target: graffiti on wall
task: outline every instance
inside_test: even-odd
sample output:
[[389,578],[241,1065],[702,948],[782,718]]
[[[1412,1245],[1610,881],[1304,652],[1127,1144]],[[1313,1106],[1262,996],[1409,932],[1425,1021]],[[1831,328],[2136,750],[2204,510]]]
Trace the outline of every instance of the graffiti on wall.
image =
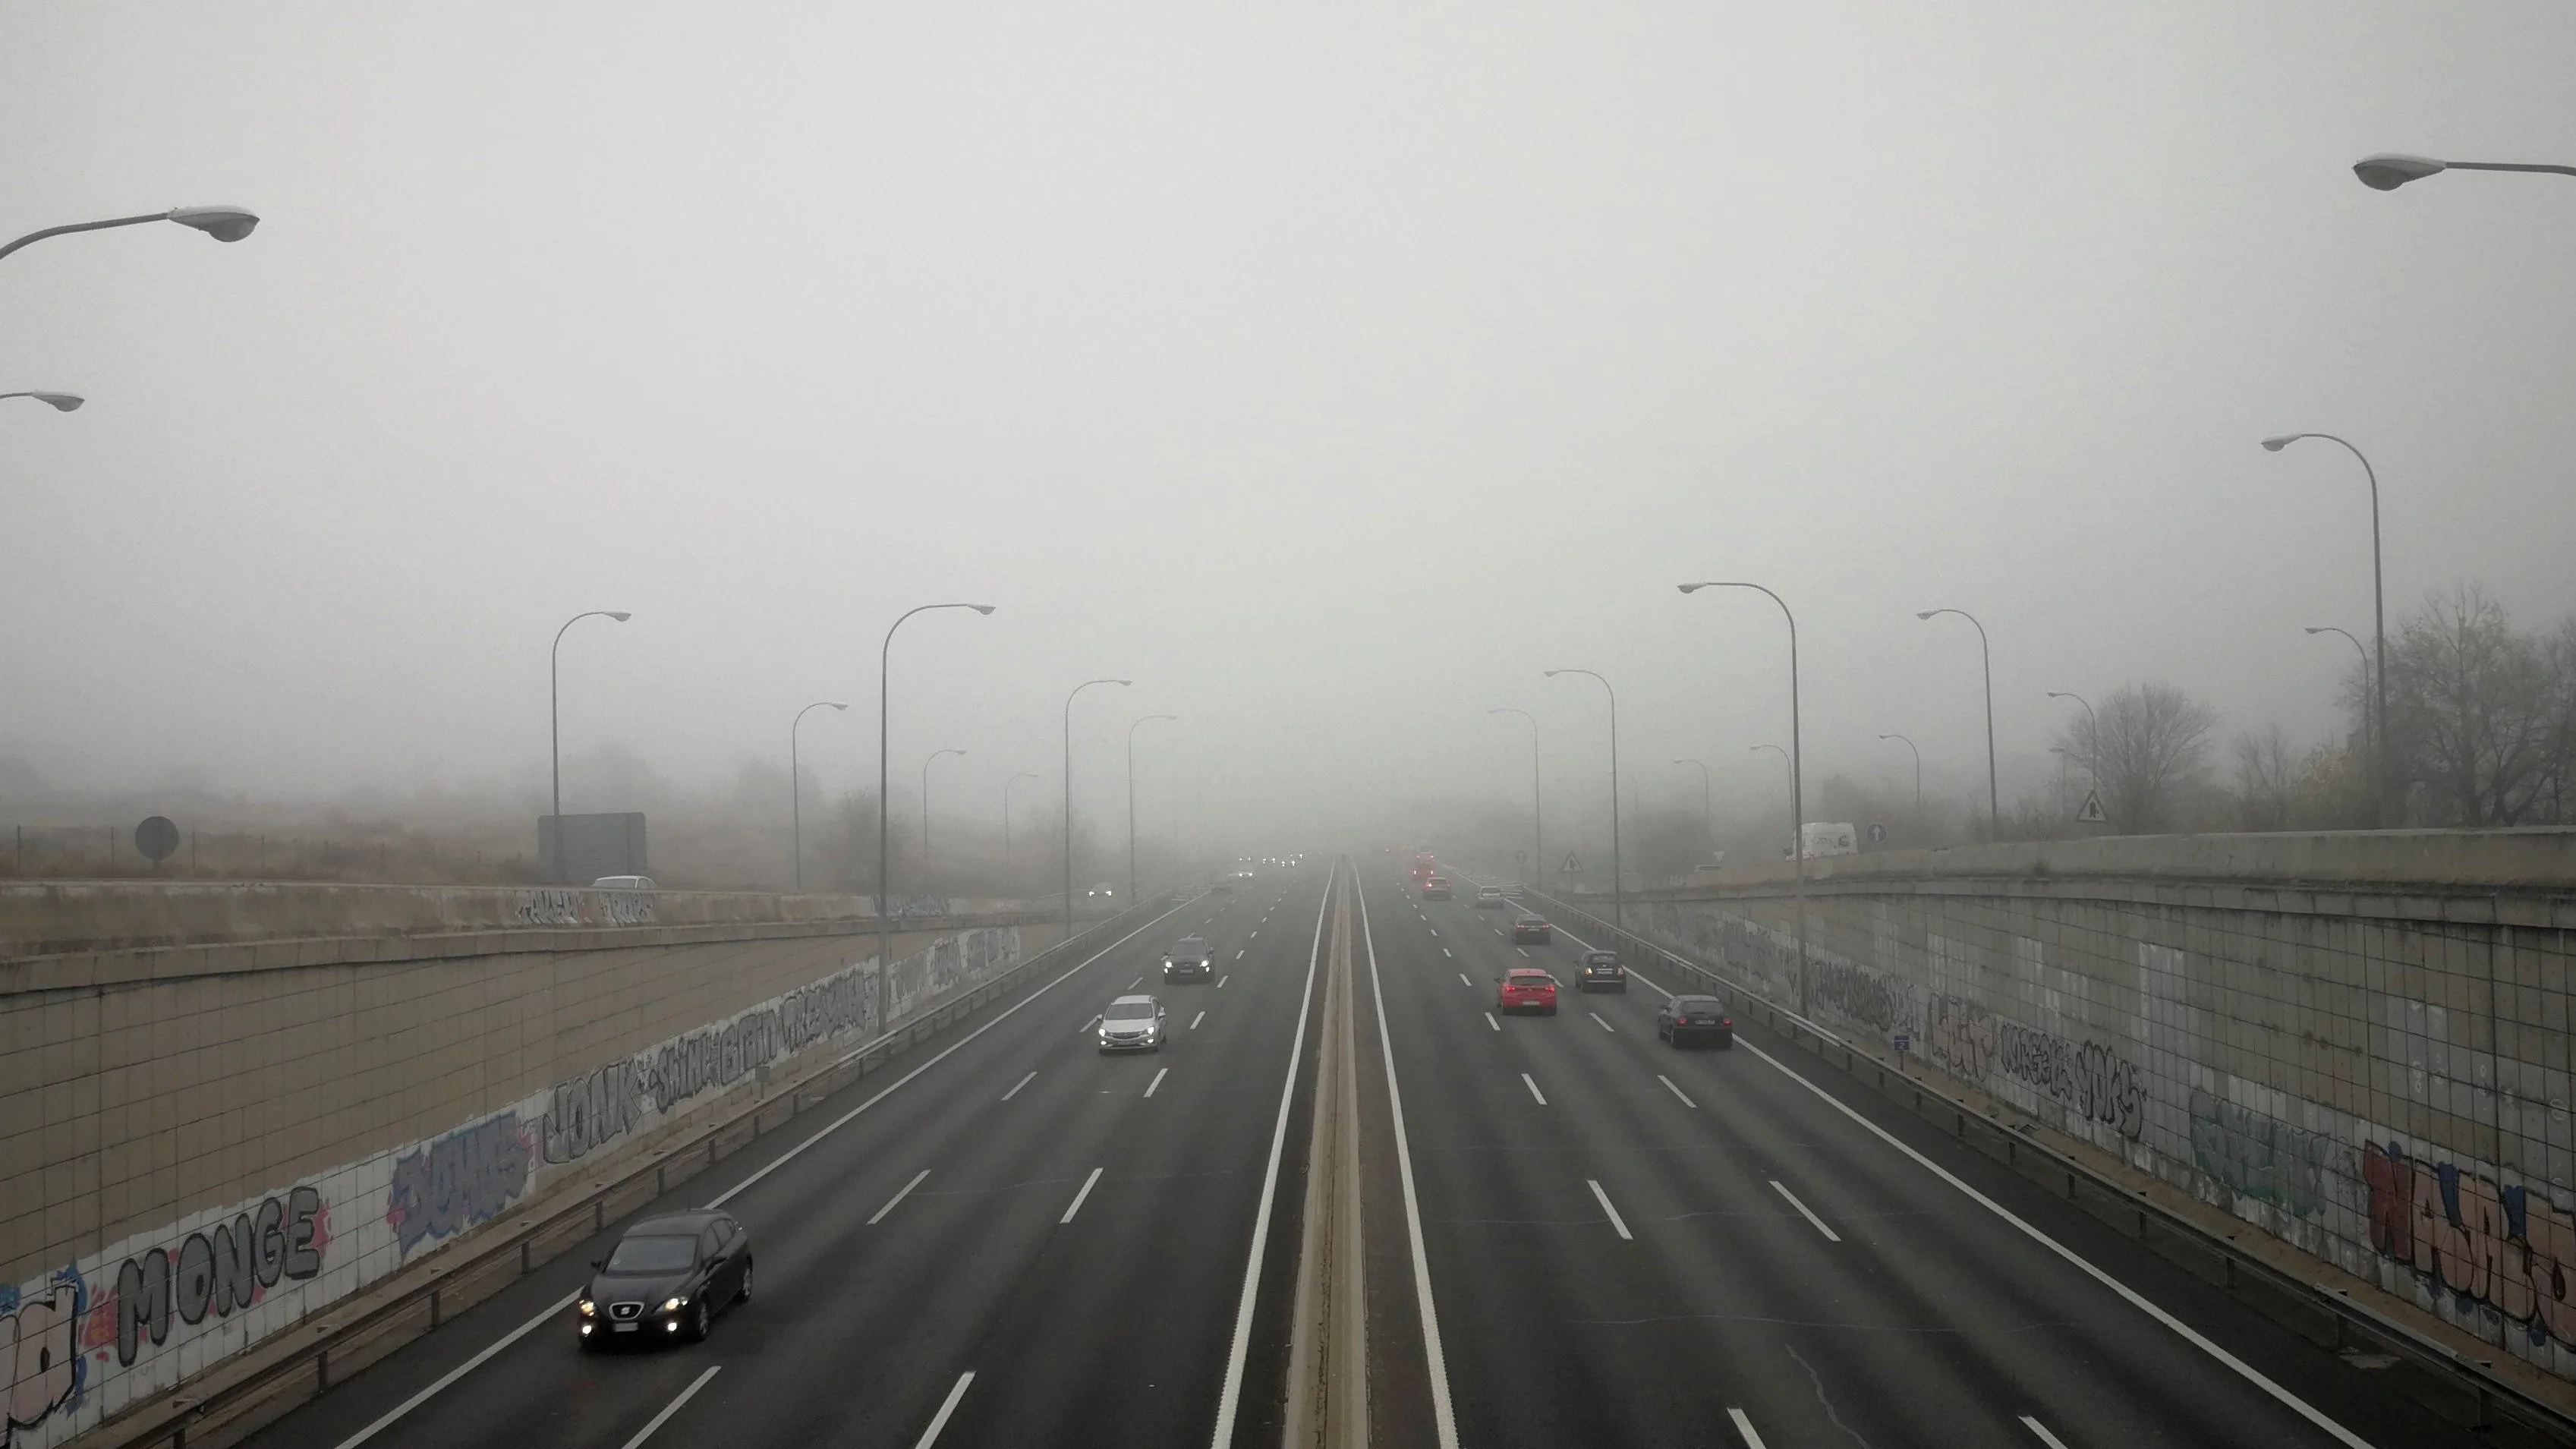
[[80,1328],[88,1308],[85,1282],[75,1267],[58,1271],[36,1291],[24,1293],[15,1285],[0,1285],[0,1372],[7,1375],[5,1411],[0,1411],[0,1449],[15,1442],[17,1430],[38,1428],[58,1410],[77,1410],[88,1376],[79,1341]]
[[2366,1143],[2361,1162],[2369,1197],[2370,1245],[2436,1291],[2450,1293],[2461,1308],[2482,1304],[2524,1328],[2531,1344],[2576,1344],[2576,1301],[2571,1301],[2569,1279],[2576,1274],[2576,1219],[2521,1185],[2502,1186],[2454,1163],[2409,1156],[2399,1143]]
[[2144,1079],[2135,1064],[2100,1042],[2081,1042],[2002,1019],[1995,1027],[1995,1069],[2088,1120],[2113,1128],[2133,1141],[2143,1133],[2145,1096]]
[[514,1109],[438,1139],[394,1161],[384,1221],[393,1229],[401,1253],[408,1255],[425,1240],[449,1236],[495,1217],[528,1188],[531,1160],[529,1136]]
[[533,926],[638,926],[655,924],[654,892],[638,890],[530,889],[519,890],[514,915],[521,924]]
[[2249,1109],[2205,1091],[2193,1090],[2189,1102],[2190,1144],[2194,1166],[2236,1193],[2274,1205],[2302,1218],[2315,1215],[2325,1203],[2329,1160],[2335,1148],[2329,1135],[2297,1128],[2269,1114]]

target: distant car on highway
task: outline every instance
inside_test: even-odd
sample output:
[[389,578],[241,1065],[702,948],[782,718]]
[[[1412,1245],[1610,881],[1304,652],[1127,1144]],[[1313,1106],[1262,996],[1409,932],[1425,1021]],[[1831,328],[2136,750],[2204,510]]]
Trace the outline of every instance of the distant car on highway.
[[1557,1013],[1557,983],[1547,971],[1529,968],[1514,968],[1498,979],[1496,1009],[1504,1014],[1531,1009],[1551,1016]]
[[593,881],[593,889],[638,890],[653,890],[657,888],[652,877],[636,874],[626,874],[600,877]]
[[716,1311],[752,1298],[753,1260],[748,1232],[729,1214],[711,1210],[652,1216],[629,1227],[609,1257],[593,1262],[594,1275],[575,1306],[580,1342],[586,1350],[617,1341],[705,1340]]
[[1117,893],[1113,885],[1109,883],[1101,883],[1090,887],[1086,894],[1086,899],[1090,901],[1114,901]]
[[1474,901],[1474,906],[1479,909],[1504,909],[1508,905],[1503,887],[1496,885],[1486,885],[1478,888]]
[[1627,973],[1615,952],[1596,950],[1585,952],[1578,964],[1577,991],[1588,991],[1598,987],[1623,993],[1627,990]]
[[1696,1041],[1709,1041],[1723,1049],[1731,1049],[1733,1042],[1732,1021],[1718,998],[1707,996],[1676,996],[1657,1011],[1657,1035],[1678,1049]]
[[1211,879],[1209,888],[1211,893],[1233,895],[1237,889],[1238,879],[1232,872],[1218,874]]
[[1205,980],[1213,976],[1213,949],[1205,938],[1190,936],[1181,939],[1165,955],[1162,962],[1162,972],[1166,980],[1190,978]]
[[1524,913],[1516,918],[1511,929],[1511,940],[1513,944],[1552,944],[1552,925],[1543,917],[1534,913]]
[[1447,901],[1455,898],[1453,888],[1448,878],[1438,875],[1431,875],[1424,880],[1422,887],[1422,899]]
[[1153,995],[1133,994],[1115,998],[1104,1011],[1098,1029],[1099,1049],[1103,1054],[1121,1051],[1144,1051],[1159,1052],[1163,1044],[1165,1010]]

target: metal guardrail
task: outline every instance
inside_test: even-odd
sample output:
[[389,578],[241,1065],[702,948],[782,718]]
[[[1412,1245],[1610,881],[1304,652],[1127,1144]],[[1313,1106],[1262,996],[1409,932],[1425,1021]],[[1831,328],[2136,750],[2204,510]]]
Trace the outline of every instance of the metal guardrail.
[[[2029,1136],[2029,1128],[2005,1126],[1973,1103],[1906,1071],[1900,1060],[1892,1069],[1916,1098],[1911,1107],[1921,1117],[1927,1094],[1953,1116],[1953,1134],[1965,1140],[1972,1126],[1996,1137],[2004,1163],[2029,1178],[2025,1155],[2064,1176],[2063,1197],[2077,1203],[2079,1181],[2101,1198],[2137,1214],[2133,1236],[2170,1258],[2147,1230],[2151,1220],[2169,1242],[2191,1243],[2212,1255],[2220,1270],[2219,1287],[2234,1294],[2259,1285],[2286,1307],[2303,1306],[2324,1313],[2334,1351],[2370,1347],[2394,1353],[2458,1395],[2465,1414],[2450,1414],[2451,1405],[2424,1400],[2435,1411],[2478,1428],[2494,1428],[2500,1414],[2556,1442],[2576,1445],[2576,1417],[2491,1372],[2487,1364],[2351,1296],[2347,1290],[2299,1277],[2093,1167]],[[1807,1045],[1830,1064],[1827,1046],[1842,1051],[1844,1071],[1861,1082],[1860,1062],[1877,1068],[1877,1091],[1903,1105],[1886,1080],[1891,1064],[1795,1012],[1770,1001],[1758,988],[1726,972],[1699,963],[1551,896],[1531,889],[1521,893],[1548,903],[1556,915],[1579,917],[1633,961],[1648,962],[1728,996],[1738,1015],[1753,1007],[1794,1044]]]
[[[779,1096],[765,1096],[705,1124],[622,1173],[473,1244],[459,1258],[424,1260],[417,1281],[336,1322],[332,1309],[243,1351],[245,1360],[277,1355],[230,1382],[182,1381],[173,1391],[122,1412],[68,1441],[75,1446],[185,1449],[232,1442],[485,1299],[623,1217],[807,1110],[994,1000],[1021,987],[1030,973],[1048,969],[1170,907],[1182,894],[1177,886],[1080,931],[961,996],[797,1075]],[[281,1340],[300,1332],[317,1336],[280,1354]],[[785,1106],[786,1111],[765,1127],[761,1119]],[[384,1292],[390,1280],[360,1292]]]

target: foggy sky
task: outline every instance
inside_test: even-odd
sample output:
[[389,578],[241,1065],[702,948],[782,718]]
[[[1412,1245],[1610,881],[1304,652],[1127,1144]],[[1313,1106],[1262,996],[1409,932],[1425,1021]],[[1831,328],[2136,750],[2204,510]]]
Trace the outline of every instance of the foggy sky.
[[1109,803],[1129,719],[1151,712],[1139,766],[1248,827],[1317,830],[1401,797],[1523,794],[1526,706],[1546,730],[1552,788],[1587,789],[1607,765],[1599,689],[1541,667],[1589,666],[1617,683],[1631,800],[1697,798],[1678,755],[1718,766],[1721,806],[1776,808],[1787,709],[1784,629],[1758,594],[1676,596],[1682,578],[1760,579],[1798,608],[1809,776],[1903,777],[1910,733],[1936,791],[1983,796],[1975,633],[1916,609],[1969,608],[1991,631],[2006,798],[2041,776],[2062,690],[2168,678],[2246,726],[2327,738],[2350,649],[2301,625],[2370,626],[2368,513],[2359,469],[2331,444],[2259,451],[2280,430],[2343,431],[2371,453],[2384,487],[2391,625],[2435,588],[2481,580],[2528,626],[2568,612],[2576,183],[2454,174],[2379,195],[2346,169],[2368,151],[2569,163],[2576,15],[2561,4],[2210,4],[684,5],[12,4],[0,23],[0,239],[56,223],[220,200],[265,218],[238,246],[165,225],[47,241],[0,262],[0,385],[86,393],[79,414],[0,402],[0,741],[55,782],[108,787],[182,776],[279,796],[434,783],[543,790],[548,637],[580,609],[633,609],[564,641],[565,752],[621,743],[687,781],[785,757],[788,719],[812,699],[805,754],[829,790],[874,783],[879,636],[903,607],[949,597],[1002,608],[918,617],[896,643],[892,754],[900,804],[930,749],[966,747],[938,778],[991,814],[1012,772],[1058,778],[1063,693],[1098,674],[1138,683],[1086,695],[1075,728],[1085,796]]

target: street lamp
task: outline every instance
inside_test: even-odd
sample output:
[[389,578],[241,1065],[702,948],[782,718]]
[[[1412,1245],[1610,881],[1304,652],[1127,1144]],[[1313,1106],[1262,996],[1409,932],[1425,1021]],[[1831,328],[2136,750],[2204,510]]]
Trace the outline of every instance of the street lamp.
[[559,628],[550,649],[550,746],[552,761],[552,829],[556,877],[561,883],[565,864],[562,847],[561,822],[559,699],[559,656],[561,639],[572,625],[587,617],[607,617],[620,624],[632,618],[629,611],[594,610],[576,614]]
[[2098,798],[2098,718],[2088,700],[2074,692],[2049,691],[2046,696],[2052,699],[2070,699],[2082,705],[2087,710],[2088,728],[2087,760],[2088,764],[2088,793]]
[[[988,617],[997,607],[991,604],[949,602],[917,606],[898,616],[888,629],[881,646],[880,681],[880,785],[878,797],[880,824],[875,910],[883,937],[889,901],[890,813],[889,772],[889,662],[892,637],[907,619],[925,611],[966,608]],[[882,940],[879,953],[880,969],[889,963]]]
[[1615,692],[1605,677],[1592,670],[1577,668],[1561,668],[1542,671],[1545,676],[1552,678],[1562,674],[1580,674],[1589,676],[1602,684],[1609,698],[1610,736],[1610,779],[1612,806],[1613,850],[1614,926],[1624,931],[1624,876],[1621,851],[1617,708]]
[[1757,590],[1769,597],[1782,611],[1788,627],[1790,684],[1792,712],[1792,742],[1788,752],[1791,770],[1795,921],[1798,950],[1798,1002],[1801,1015],[1807,1013],[1809,966],[1804,905],[1804,881],[1802,753],[1795,618],[1783,599],[1765,586],[1750,582],[1704,581],[1677,585],[1685,596],[1704,588],[1715,587]]
[[45,391],[14,391],[0,394],[0,399],[19,398],[29,398],[50,405],[58,411],[67,413],[79,409],[86,400],[78,395]]
[[1708,766],[1697,758],[1673,760],[1676,765],[1686,764],[1696,766],[1700,771],[1703,787],[1703,811],[1704,819],[1714,840],[1713,794]]
[[838,711],[847,711],[848,703],[839,701],[817,701],[806,706],[797,713],[791,723],[791,792],[793,827],[794,881],[797,894],[803,894],[801,831],[801,804],[800,765],[797,744],[797,732],[805,715],[816,707],[828,707]]
[[2380,827],[2389,823],[2388,774],[2384,737],[2388,706],[2385,660],[2384,586],[2379,495],[2374,468],[2359,448],[2340,436],[2318,432],[2303,432],[2262,439],[2262,448],[2277,453],[2295,441],[2311,438],[2334,442],[2351,452],[2364,468],[2370,496],[2373,551],[2374,635],[2375,658],[2371,665],[2375,678],[2378,747],[2373,756],[2374,802]]
[[2391,191],[2407,183],[2449,170],[2542,173],[2576,176],[2576,166],[2528,163],[2501,163],[2448,161],[2399,153],[2378,153],[2355,162],[2352,169],[2363,184],[2379,191]]
[[1127,825],[1131,906],[1138,897],[1138,883],[1135,814],[1135,773],[1134,756],[1136,731],[1143,723],[1157,721],[1176,721],[1180,719],[1178,715],[1162,714],[1142,717],[1132,722],[1127,737]]
[[1073,893],[1074,865],[1071,826],[1071,711],[1075,698],[1086,688],[1106,684],[1124,687],[1132,685],[1132,679],[1102,678],[1087,681],[1074,687],[1068,694],[1065,705],[1063,730],[1064,770],[1063,782],[1064,802],[1063,838],[1065,897],[1065,936],[1069,941],[1073,933],[1074,899]]
[[1921,766],[1919,747],[1905,735],[1889,733],[1877,736],[1881,741],[1893,739],[1906,743],[1914,756],[1915,796],[1915,808],[1919,823],[1922,805]]
[[2364,728],[2363,733],[2365,754],[2375,759],[2375,747],[2376,731],[2373,720],[2374,713],[2370,700],[2370,682],[2374,673],[2368,652],[2357,638],[2349,632],[2337,626],[2306,626],[2303,631],[2312,636],[2327,633],[2340,635],[2353,645],[2364,669],[2363,720]]
[[1005,882],[1016,880],[1012,865],[1013,836],[1010,807],[1010,787],[1020,779],[1038,780],[1043,778],[1036,773],[1023,771],[1013,775],[1006,780],[1002,789],[1003,801],[1005,860]]
[[[1775,744],[1764,743],[1750,746],[1749,752],[1771,751],[1781,756],[1785,765],[1792,771],[1793,797],[1795,793],[1795,767],[1788,752]],[[1800,837],[1799,822],[1794,818],[1798,811],[1793,804],[1792,817],[1792,856],[1803,855],[1803,841]]]
[[[1953,608],[1938,608],[1917,613],[1916,618],[1927,621],[1943,614],[1953,614],[1968,620],[1979,632],[1985,691],[1985,709],[1989,759],[1990,815],[1990,838],[1999,838],[1999,789],[1997,779],[1990,649],[1982,623],[1966,611]],[[1919,769],[1918,765],[1918,807],[1919,803]]]
[[57,236],[168,220],[203,232],[220,242],[235,242],[248,236],[260,221],[258,217],[245,209],[229,206],[177,207],[169,211],[51,227],[27,234],[0,247],[0,259],[36,241]]
[[[1543,818],[1538,731],[1537,720],[1528,711],[1514,707],[1489,707],[1488,715],[1517,714],[1529,723],[1532,737],[1533,831],[1532,862],[1543,884],[1545,875],[1543,835]],[[1530,869],[1525,865],[1520,882],[1526,889],[1530,882]]]
[[964,756],[968,751],[958,748],[934,750],[923,762],[921,787],[923,874],[925,889],[929,881],[930,857],[930,806],[928,792],[929,769],[936,759],[945,756]]

